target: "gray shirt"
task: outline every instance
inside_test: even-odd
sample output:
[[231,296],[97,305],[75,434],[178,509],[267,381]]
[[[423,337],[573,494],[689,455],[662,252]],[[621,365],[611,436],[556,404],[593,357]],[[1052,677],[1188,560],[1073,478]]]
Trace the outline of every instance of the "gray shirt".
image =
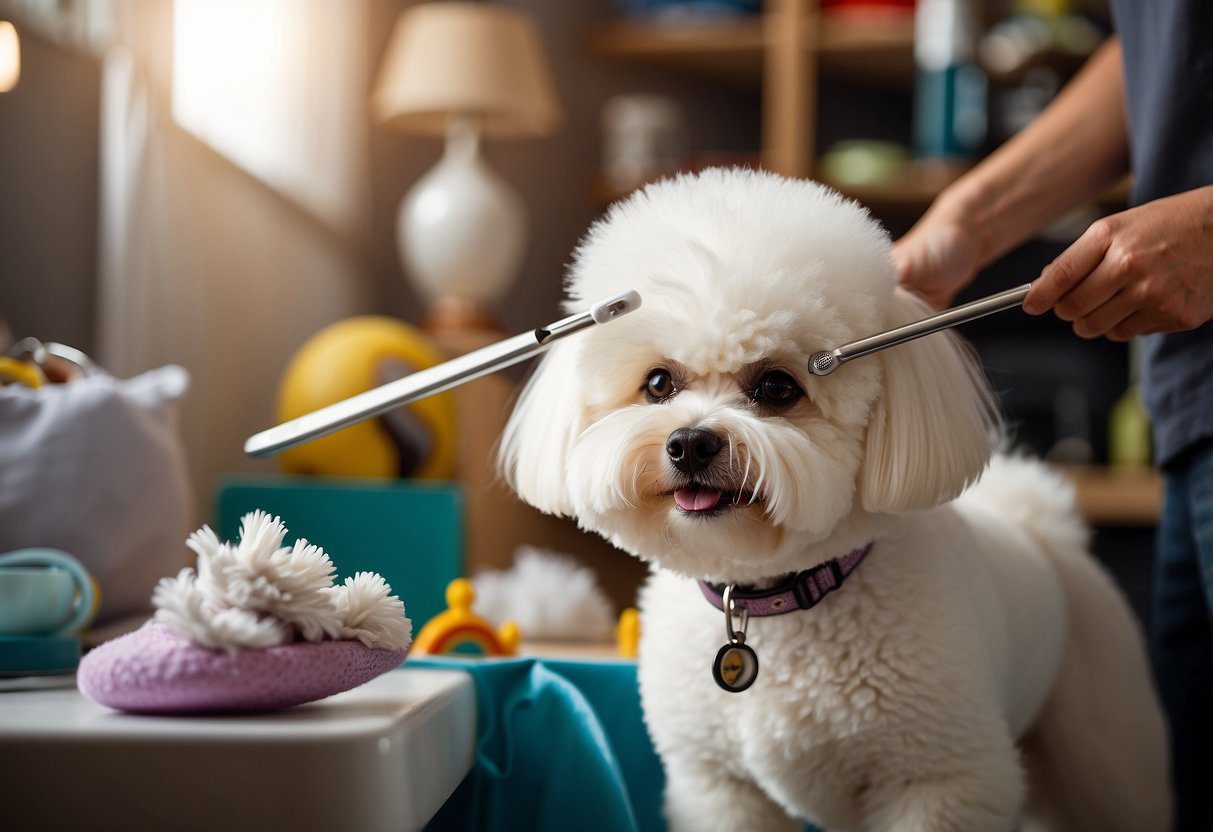
[[[1114,19],[1122,45],[1127,94],[1131,160],[1134,177],[1133,204],[1140,204],[1213,183],[1213,3],[1208,0],[1112,0]],[[1142,339],[1142,387],[1154,424],[1155,456],[1163,466],[1203,439],[1213,437],[1213,323],[1187,332],[1147,336]],[[1213,261],[1209,265],[1209,279],[1213,281]]]

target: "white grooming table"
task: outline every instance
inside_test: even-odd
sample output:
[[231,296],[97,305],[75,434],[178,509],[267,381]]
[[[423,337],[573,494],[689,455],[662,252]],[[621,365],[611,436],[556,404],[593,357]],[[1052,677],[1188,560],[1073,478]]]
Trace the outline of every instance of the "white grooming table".
[[0,692],[0,828],[52,830],[114,829],[133,830],[296,830],[396,831],[421,829],[471,769],[475,740],[475,696],[470,677],[460,671],[399,669],[386,674],[361,687],[312,704],[270,714],[203,717],[163,717],[122,715],[86,700],[74,689]]

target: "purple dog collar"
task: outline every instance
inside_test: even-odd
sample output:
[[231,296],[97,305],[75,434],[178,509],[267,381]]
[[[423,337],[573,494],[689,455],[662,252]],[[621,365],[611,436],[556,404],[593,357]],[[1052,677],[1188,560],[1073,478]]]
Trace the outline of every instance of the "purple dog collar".
[[[749,616],[773,616],[814,607],[829,593],[841,587],[844,580],[855,571],[872,548],[873,541],[838,558],[832,559],[815,567],[790,575],[769,589],[752,589],[736,586],[732,593],[735,608],[745,610]],[[701,580],[698,584],[705,598],[718,609],[724,611],[723,594],[725,585],[708,583]]]

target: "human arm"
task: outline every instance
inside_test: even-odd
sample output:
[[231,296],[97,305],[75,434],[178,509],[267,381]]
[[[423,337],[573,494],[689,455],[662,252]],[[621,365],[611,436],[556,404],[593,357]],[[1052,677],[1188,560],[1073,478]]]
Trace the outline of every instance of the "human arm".
[[1073,322],[1074,333],[1084,338],[1106,337],[1120,342],[1139,335],[1190,330],[1213,320],[1213,185],[1155,200],[1099,220],[1043,271],[1025,300],[1024,309],[1031,314],[1042,314],[1052,308],[1061,319]]
[[894,245],[893,255],[902,283],[923,295],[933,305],[944,307],[984,267],[1072,208],[1093,198],[1128,170],[1128,145],[1124,83],[1119,40],[1109,39],[1037,119],[966,175],[944,191],[913,229]]

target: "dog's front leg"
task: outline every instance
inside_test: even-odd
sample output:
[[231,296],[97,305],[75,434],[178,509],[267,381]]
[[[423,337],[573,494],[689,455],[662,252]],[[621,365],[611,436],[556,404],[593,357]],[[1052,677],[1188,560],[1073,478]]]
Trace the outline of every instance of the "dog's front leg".
[[877,832],[1011,832],[1018,828],[1025,797],[1023,778],[1018,766],[1012,762],[1010,766],[1002,765],[994,767],[978,766],[951,777],[917,781],[911,780],[885,789],[870,800],[866,827]]
[[723,767],[667,760],[666,770],[665,813],[670,832],[712,832],[718,830],[757,832],[788,832],[801,829],[803,825],[794,820],[751,781],[741,779],[724,771]]

